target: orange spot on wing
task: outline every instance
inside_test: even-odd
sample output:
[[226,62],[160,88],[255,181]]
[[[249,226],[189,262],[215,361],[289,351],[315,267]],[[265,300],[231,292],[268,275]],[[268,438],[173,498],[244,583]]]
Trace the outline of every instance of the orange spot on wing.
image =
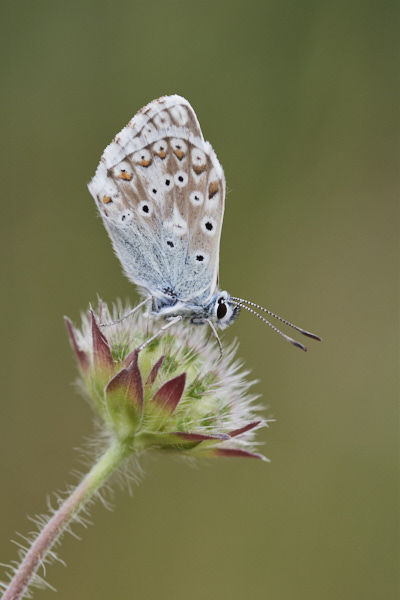
[[184,153],[183,151],[179,149],[175,149],[174,152],[174,153],[180,161],[184,157]]
[[157,155],[162,159],[164,159],[166,156],[166,151],[164,150],[159,151],[161,152],[156,152]]
[[193,165],[193,170],[198,176],[206,170],[206,165]]
[[103,204],[108,204],[112,202],[112,200],[110,196],[104,196],[102,199]]
[[140,162],[139,160],[139,165],[143,166],[144,167],[148,167],[151,163],[153,161],[149,160],[143,159]]
[[118,178],[126,181],[130,181],[132,178],[132,174],[129,173],[124,170],[116,177]]
[[210,183],[208,191],[209,197],[210,200],[218,191],[218,184],[217,182],[213,182],[211,183]]

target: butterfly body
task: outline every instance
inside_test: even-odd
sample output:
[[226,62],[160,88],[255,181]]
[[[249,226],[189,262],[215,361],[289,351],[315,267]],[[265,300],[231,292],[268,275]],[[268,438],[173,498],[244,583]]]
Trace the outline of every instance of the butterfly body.
[[127,276],[152,300],[152,312],[156,316],[167,320],[180,316],[197,325],[211,322],[223,329],[238,317],[239,307],[226,292],[220,292],[218,284],[219,247],[225,200],[225,180],[222,168],[210,144],[204,140],[197,118],[190,104],[182,97],[175,95],[161,97],[141,109],[105,150],[89,189],[95,200],[117,255]]

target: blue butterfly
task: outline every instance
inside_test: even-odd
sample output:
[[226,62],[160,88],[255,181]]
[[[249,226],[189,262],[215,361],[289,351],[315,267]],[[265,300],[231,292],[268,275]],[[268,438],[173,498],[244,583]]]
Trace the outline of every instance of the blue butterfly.
[[218,287],[219,251],[226,187],[223,170],[209,142],[205,141],[195,113],[188,101],[177,95],[160,97],[141,109],[105,150],[95,174],[88,187],[95,200],[115,251],[128,278],[140,288],[147,298],[136,308],[151,300],[152,314],[172,323],[184,319],[195,325],[209,324],[218,340],[216,328],[224,329],[235,322],[241,307],[252,312],[294,344],[305,350],[305,347],[281,332],[248,305],[261,309],[306,335],[318,339],[315,335],[296,327],[256,304],[232,296]]

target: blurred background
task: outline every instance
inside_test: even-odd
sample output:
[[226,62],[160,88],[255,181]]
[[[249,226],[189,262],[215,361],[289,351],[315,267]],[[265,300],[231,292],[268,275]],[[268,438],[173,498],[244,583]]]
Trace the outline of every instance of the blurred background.
[[240,339],[240,355],[259,382],[256,388],[266,406],[264,416],[277,421],[260,434],[271,464],[241,460],[214,460],[195,468],[171,458],[146,458],[144,482],[130,494],[117,489],[111,513],[99,503],[92,510],[93,527],[74,527],[82,541],[67,536],[58,553],[68,566],[49,566],[47,580],[59,591],[35,591],[34,599],[185,598],[268,598],[279,600],[398,598],[398,314],[399,2],[395,1],[172,1],[115,2],[2,2],[0,26],[1,68],[1,180],[5,186],[1,219],[1,283],[2,393],[0,419],[0,562],[16,559],[16,547],[9,541],[34,529],[25,516],[46,511],[46,497],[76,481],[71,471],[82,468],[80,448],[93,431],[91,410],[73,388],[76,368],[61,318],[66,313],[78,324],[80,312],[97,298],[138,300],[135,288],[124,277],[86,186],[106,145],[143,105],[160,95],[178,93],[189,99],[226,172],[228,191],[221,249],[221,285],[235,295],[247,298],[322,336],[323,343],[310,341],[305,355],[246,313],[224,335],[225,342]]

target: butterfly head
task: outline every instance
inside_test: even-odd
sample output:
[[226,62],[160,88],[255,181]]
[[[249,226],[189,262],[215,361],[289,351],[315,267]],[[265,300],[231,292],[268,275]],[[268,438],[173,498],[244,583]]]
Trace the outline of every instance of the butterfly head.
[[213,296],[212,300],[209,305],[209,320],[213,322],[219,329],[224,329],[233,323],[237,318],[241,309],[236,302],[234,302],[230,295],[226,291],[222,291]]

